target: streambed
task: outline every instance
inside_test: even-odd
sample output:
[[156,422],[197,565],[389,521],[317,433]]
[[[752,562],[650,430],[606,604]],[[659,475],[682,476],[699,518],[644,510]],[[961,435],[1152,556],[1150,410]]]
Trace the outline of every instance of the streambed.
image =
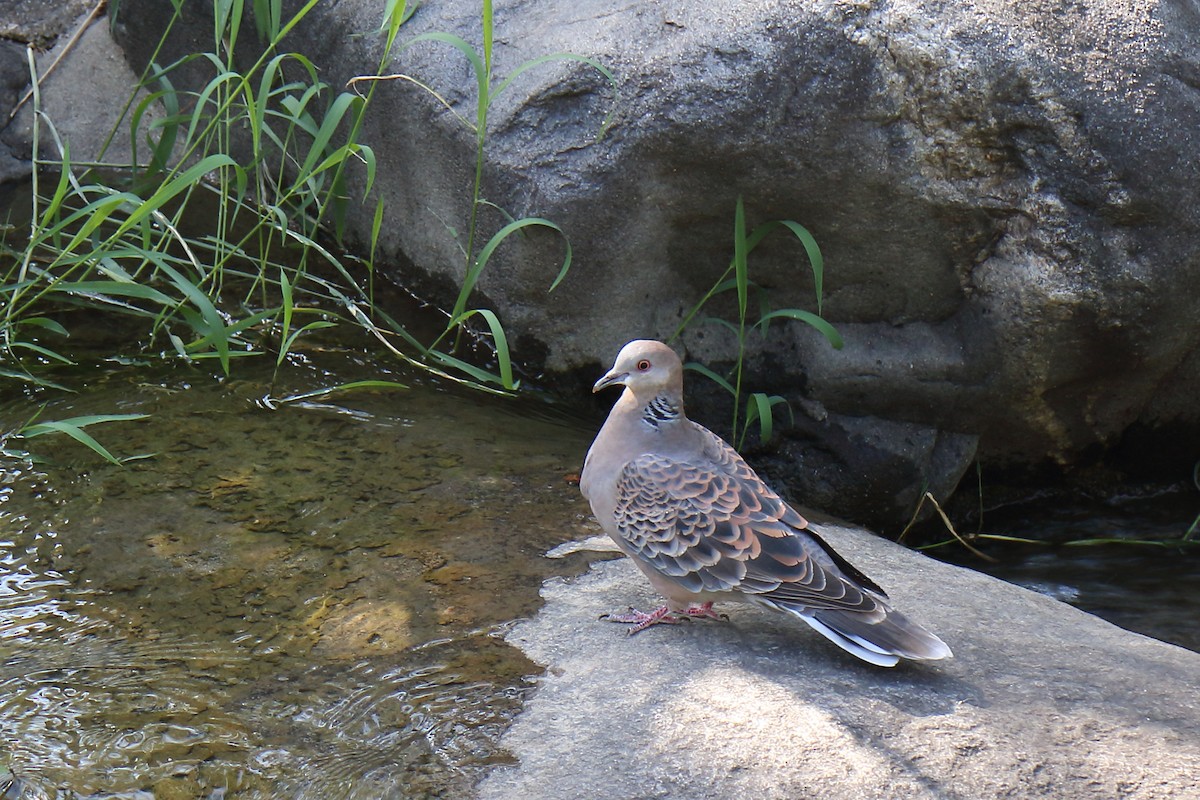
[[[205,369],[99,366],[85,393],[52,398],[43,420],[92,413],[149,413],[148,419],[90,429],[117,454],[153,454],[117,468],[62,436],[33,440],[45,465],[4,464],[0,495],[0,760],[19,778],[23,798],[466,798],[482,772],[508,758],[497,743],[540,670],[500,639],[510,621],[535,612],[542,579],[584,567],[584,556],[552,562],[541,555],[556,544],[598,531],[569,476],[577,470],[596,425],[532,398],[516,401],[446,388],[400,374],[351,350],[303,353],[272,388],[269,367],[242,363],[231,381],[217,381]],[[1195,647],[1200,643],[1194,600],[1182,599],[1196,572],[1187,559],[1164,557],[1127,569],[1129,553],[1094,550],[1025,559],[1066,579],[1011,576],[1088,609],[1093,598],[1120,609],[1116,622]],[[406,391],[362,392],[269,409],[264,401],[365,377],[410,382]],[[10,430],[32,414],[29,400],[9,400],[0,407],[0,425]]]
[[[116,468],[62,436],[31,440],[48,463],[32,469],[5,463],[0,501],[0,757],[24,784],[26,797],[295,798],[464,797],[483,768],[505,758],[495,744],[539,669],[499,639],[507,622],[534,612],[542,579],[565,564],[541,558],[549,547],[588,532],[583,502],[567,476],[577,470],[588,439],[587,427],[540,406],[414,383],[407,391],[357,394],[270,411],[263,404],[271,375],[239,364],[236,380],[220,383],[202,372],[116,369],[99,373],[84,394],[53,401],[41,418],[56,419],[89,413],[150,413],[149,419],[89,429],[118,455],[155,454]],[[387,372],[379,365],[339,359],[339,375],[315,365],[287,372],[293,384],[276,387],[274,396]],[[31,415],[30,404],[8,402],[0,412],[6,429]]]

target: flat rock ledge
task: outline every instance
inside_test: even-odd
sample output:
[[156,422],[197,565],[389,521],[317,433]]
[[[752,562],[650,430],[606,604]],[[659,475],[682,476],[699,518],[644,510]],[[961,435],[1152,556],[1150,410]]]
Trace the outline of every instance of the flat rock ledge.
[[490,772],[478,789],[483,800],[587,798],[593,800],[776,798],[780,800],[890,798],[1030,798],[1132,800],[1200,798],[1200,654],[1131,633],[1052,599],[963,568],[945,565],[858,530],[825,526],[827,540],[886,588],[898,606],[942,636],[956,652],[951,661],[882,669],[859,663],[802,625],[755,607],[730,606],[728,623],[702,622],[659,627],[629,638],[623,627],[596,620],[602,612],[656,601],[644,580],[627,558],[599,563],[584,577],[552,580],[542,588],[545,604],[536,618],[516,625],[507,638],[547,669],[528,706],[501,741],[519,763]]

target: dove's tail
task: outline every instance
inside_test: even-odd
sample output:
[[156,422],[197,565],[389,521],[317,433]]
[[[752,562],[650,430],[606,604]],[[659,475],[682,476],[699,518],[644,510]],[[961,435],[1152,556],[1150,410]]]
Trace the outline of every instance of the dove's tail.
[[895,666],[901,658],[916,660],[936,660],[950,657],[952,653],[949,647],[935,635],[897,611],[881,603],[873,613],[834,609],[816,609],[769,600],[768,605],[797,616],[836,645],[859,658],[874,665],[888,667]]

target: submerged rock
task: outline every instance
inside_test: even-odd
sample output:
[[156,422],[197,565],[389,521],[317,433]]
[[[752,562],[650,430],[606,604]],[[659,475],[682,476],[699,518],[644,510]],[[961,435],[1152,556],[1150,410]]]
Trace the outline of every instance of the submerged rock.
[[950,661],[882,669],[860,663],[786,617],[746,606],[727,606],[730,622],[660,626],[629,638],[621,626],[597,621],[598,614],[633,603],[654,604],[642,575],[625,559],[601,563],[580,579],[551,581],[542,589],[546,604],[537,617],[514,628],[507,638],[547,669],[532,699],[502,741],[520,763],[493,771],[480,786],[481,799],[586,797],[591,800],[773,798],[1050,798],[1057,800],[1167,800],[1200,794],[1200,702],[1194,690],[1200,655],[1132,633],[1054,600],[963,568],[947,566],[855,529],[824,527],[828,540],[886,588],[898,605],[947,641],[956,654]]

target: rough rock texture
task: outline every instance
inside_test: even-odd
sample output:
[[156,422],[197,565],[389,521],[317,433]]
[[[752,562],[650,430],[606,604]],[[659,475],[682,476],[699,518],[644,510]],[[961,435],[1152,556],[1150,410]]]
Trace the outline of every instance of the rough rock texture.
[[[70,148],[70,158],[75,163],[101,161],[118,164],[129,163],[131,148],[128,124],[117,124],[137,80],[113,40],[103,15],[88,21],[94,2],[45,2],[30,0],[16,4],[0,28],[0,48],[0,186],[25,180],[32,171],[34,104],[29,98],[14,112],[30,85],[28,54],[18,41],[34,46],[37,73],[41,78],[40,109],[59,136]],[[41,158],[53,160],[60,156],[47,123],[43,122],[39,145]],[[145,126],[162,116],[152,107],[144,119]]]
[[773,798],[977,800],[981,798],[1176,800],[1200,796],[1200,700],[1194,690],[1200,655],[1128,632],[1061,603],[977,573],[939,563],[858,530],[826,527],[827,539],[887,589],[899,607],[942,636],[956,652],[951,661],[886,670],[862,664],[787,617],[748,607],[729,607],[730,622],[661,626],[629,638],[621,627],[596,620],[602,611],[655,602],[639,572],[625,559],[602,563],[581,579],[550,581],[543,589],[546,604],[536,619],[519,624],[507,637],[547,670],[529,705],[501,742],[517,756],[518,766],[495,770],[479,787],[482,799],[587,797],[591,800]]
[[[12,42],[0,41],[0,137],[3,137],[5,129],[12,113],[29,83],[24,48]],[[28,176],[31,170],[31,166],[28,161],[19,158],[10,153],[7,147],[0,147],[0,187],[22,180]]]
[[[555,61],[525,72],[491,104],[485,196],[514,215],[537,214],[561,223],[575,247],[572,274],[552,296],[545,291],[558,268],[562,243],[542,232],[505,246],[480,281],[481,299],[499,309],[520,356],[556,372],[604,364],[629,337],[666,337],[729,262],[734,198],[744,195],[751,223],[790,217],[812,229],[826,256],[826,312],[848,341],[839,353],[803,324],[778,325],[763,345],[755,338],[751,386],[780,392],[813,413],[803,427],[832,466],[821,471],[833,488],[791,480],[793,493],[837,511],[870,465],[895,463],[864,504],[891,509],[910,505],[924,483],[946,492],[977,455],[987,463],[1070,462],[1118,443],[1134,447],[1158,431],[1157,459],[1185,468],[1200,449],[1200,319],[1194,304],[1200,290],[1200,12],[1185,0],[1065,3],[1048,0],[900,0],[884,4],[850,0],[626,3],[517,1],[496,4],[495,73],[499,80],[529,58],[565,50],[596,58],[620,77],[616,101],[600,76],[579,62]],[[364,136],[380,158],[379,189],[390,210],[381,251],[417,268],[398,278],[450,301],[464,268],[449,227],[465,230],[474,136],[457,118],[410,81],[379,86]],[[381,41],[361,33],[378,28],[378,2],[346,0],[319,6],[290,43],[317,63],[332,87],[374,68]],[[445,44],[424,41],[399,54],[391,67],[433,87],[462,115],[474,119],[474,80],[461,53]],[[811,279],[796,244],[780,236],[752,255],[751,273],[776,306],[812,307]],[[423,4],[406,26],[408,35],[445,30],[479,41],[479,5],[472,0]],[[124,0],[118,34],[136,63],[144,60],[168,6],[145,0]],[[705,324],[683,336],[690,356],[714,364],[734,352],[727,331]],[[602,142],[593,135],[615,101],[616,119]],[[505,221],[497,211],[487,213],[489,233]],[[371,226],[369,212],[355,223],[360,234]]]
[[87,15],[96,4],[95,0],[5,0],[0,18],[0,39],[29,44],[40,49],[48,47],[65,31],[69,31],[78,20]]

